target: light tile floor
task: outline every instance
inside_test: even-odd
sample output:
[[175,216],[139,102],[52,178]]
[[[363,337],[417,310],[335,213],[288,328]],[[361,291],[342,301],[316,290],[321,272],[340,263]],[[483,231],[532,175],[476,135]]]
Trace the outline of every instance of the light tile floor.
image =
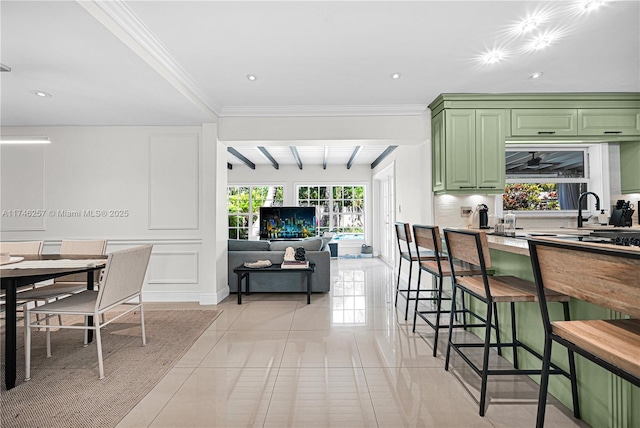
[[[501,378],[489,381],[489,403],[485,417],[479,417],[477,400],[480,381],[459,358],[452,358],[451,371],[444,371],[445,334],[442,334],[437,358],[432,357],[433,332],[422,323],[413,334],[411,312],[408,321],[404,320],[404,301],[399,300],[397,311],[394,305],[394,271],[378,259],[332,260],[332,292],[323,295],[314,294],[310,305],[306,304],[306,294],[251,294],[238,306],[234,295],[215,307],[224,311],[176,365],[144,399],[120,422],[119,427],[394,427],[534,427],[537,404],[537,385],[525,377]],[[587,426],[572,418],[571,411],[551,397],[547,406],[546,427]],[[193,308],[195,304],[172,304],[171,307]],[[146,307],[165,307],[169,304],[153,304]]]

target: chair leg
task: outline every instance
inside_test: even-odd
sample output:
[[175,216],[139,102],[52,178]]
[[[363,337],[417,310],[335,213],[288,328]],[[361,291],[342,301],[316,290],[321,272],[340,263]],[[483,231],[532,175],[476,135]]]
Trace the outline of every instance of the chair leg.
[[25,335],[25,381],[29,381],[30,379],[31,352],[31,337],[30,318],[30,314],[29,310],[25,307],[25,313],[23,321],[24,321]]
[[438,284],[438,288],[436,292],[436,314],[435,329],[434,338],[433,353],[433,357],[436,357],[437,348],[439,336],[440,323],[441,313],[441,308],[443,288],[443,277],[439,277]]
[[[416,333],[415,332],[416,324],[417,314],[419,310],[418,303],[417,299],[414,311],[412,332]],[[422,269],[419,270],[417,285],[416,295],[418,298],[420,294],[421,276]]]
[[[495,327],[496,337],[496,341],[499,345],[501,343],[500,336],[500,331],[498,317],[497,305],[494,301],[492,305],[495,321],[494,320]],[[497,352],[499,356],[502,356],[502,352],[500,346],[497,347]],[[491,323],[488,324],[491,326]]]
[[517,336],[516,327],[515,304],[514,302],[510,302],[511,320],[512,342],[512,347],[514,367],[515,369],[519,369],[518,355]]
[[483,364],[481,372],[482,383],[481,386],[479,410],[479,416],[485,416],[486,398],[486,394],[488,378],[489,358],[492,322],[492,311],[495,310],[495,303],[488,302],[487,305],[486,319],[485,338],[483,353]]
[[[575,363],[574,352],[569,349],[568,350],[569,371],[572,391],[573,409],[574,413],[574,417],[580,419],[580,411],[578,394],[577,383],[577,379]],[[567,321],[571,320],[569,308],[569,302],[562,302],[564,313],[564,320]]]
[[99,321],[99,317],[95,316],[94,319],[94,327],[96,344],[98,360],[99,372],[99,379],[104,379],[103,355],[102,354],[101,331],[100,323]]
[[46,340],[47,358],[51,358],[51,336],[49,316],[45,313],[46,332]]
[[544,428],[544,423],[546,407],[546,400],[548,387],[552,341],[547,335],[544,346],[542,370],[540,381],[537,415],[536,428]]
[[456,304],[456,293],[457,287],[452,283],[452,291],[451,308],[449,326],[446,355],[445,360],[445,370],[448,371],[449,363],[450,359],[450,355],[452,340],[453,327],[454,319]]
[[407,285],[406,300],[405,315],[404,320],[406,321],[408,317],[409,301],[410,301],[411,289],[412,270],[413,260],[409,261],[409,276]]
[[397,306],[398,298],[400,286],[401,266],[402,264],[402,257],[400,257],[399,262],[398,269],[398,273],[396,286],[395,303],[396,308]]
[[144,320],[144,315],[143,306],[140,306],[140,318],[141,322],[142,340],[142,346],[146,346],[146,336]]

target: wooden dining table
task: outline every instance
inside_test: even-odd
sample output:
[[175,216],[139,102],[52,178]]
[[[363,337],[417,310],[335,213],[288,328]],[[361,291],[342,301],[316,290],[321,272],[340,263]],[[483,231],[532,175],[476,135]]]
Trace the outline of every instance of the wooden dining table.
[[5,355],[5,380],[6,390],[11,389],[15,386],[16,376],[17,316],[19,288],[71,274],[87,273],[87,289],[91,291],[94,287],[94,272],[105,267],[107,259],[105,255],[31,255],[21,256],[24,260],[17,262],[0,266],[1,289],[5,290],[6,312]]

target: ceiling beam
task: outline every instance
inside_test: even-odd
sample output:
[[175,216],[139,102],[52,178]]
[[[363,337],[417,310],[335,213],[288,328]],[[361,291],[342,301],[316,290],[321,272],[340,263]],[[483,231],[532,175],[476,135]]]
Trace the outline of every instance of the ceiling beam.
[[326,171],[328,160],[329,146],[324,146],[323,164],[323,169],[325,169]]
[[392,145],[394,146],[389,146],[373,161],[371,165],[371,169],[373,169],[378,165],[391,153],[399,146],[396,145]]
[[231,163],[227,162],[227,168],[228,170],[232,170],[233,169],[233,165]]
[[355,159],[361,150],[362,150],[363,146],[356,146],[347,164],[347,169],[350,169],[352,166],[355,160]]
[[250,168],[254,170],[256,168],[255,164],[248,159],[235,149],[231,147],[227,147],[227,151],[233,155],[241,161]]
[[301,159],[295,146],[290,146],[290,149],[299,168],[301,170],[303,169],[303,165]]
[[272,156],[265,147],[261,146],[258,146],[258,148],[262,153],[271,163],[273,167],[277,170],[279,169],[279,165],[278,163]]

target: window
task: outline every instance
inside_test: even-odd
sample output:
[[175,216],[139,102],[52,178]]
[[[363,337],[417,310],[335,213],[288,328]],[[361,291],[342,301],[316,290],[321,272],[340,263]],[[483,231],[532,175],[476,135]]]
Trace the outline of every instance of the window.
[[229,186],[227,195],[228,205],[228,221],[229,239],[257,239],[259,236],[259,208],[263,206],[283,206],[283,186]]
[[365,216],[365,186],[348,186],[338,185],[334,186],[308,185],[298,186],[297,199],[298,206],[313,206],[317,208],[318,216],[318,230],[320,235],[326,232],[335,232],[344,236],[351,235],[359,239],[363,239]]
[[526,211],[532,212],[578,210],[578,196],[589,189],[588,147],[584,146],[578,146],[562,148],[550,146],[544,147],[529,147],[507,146],[506,157],[506,187],[503,196],[503,210]]

